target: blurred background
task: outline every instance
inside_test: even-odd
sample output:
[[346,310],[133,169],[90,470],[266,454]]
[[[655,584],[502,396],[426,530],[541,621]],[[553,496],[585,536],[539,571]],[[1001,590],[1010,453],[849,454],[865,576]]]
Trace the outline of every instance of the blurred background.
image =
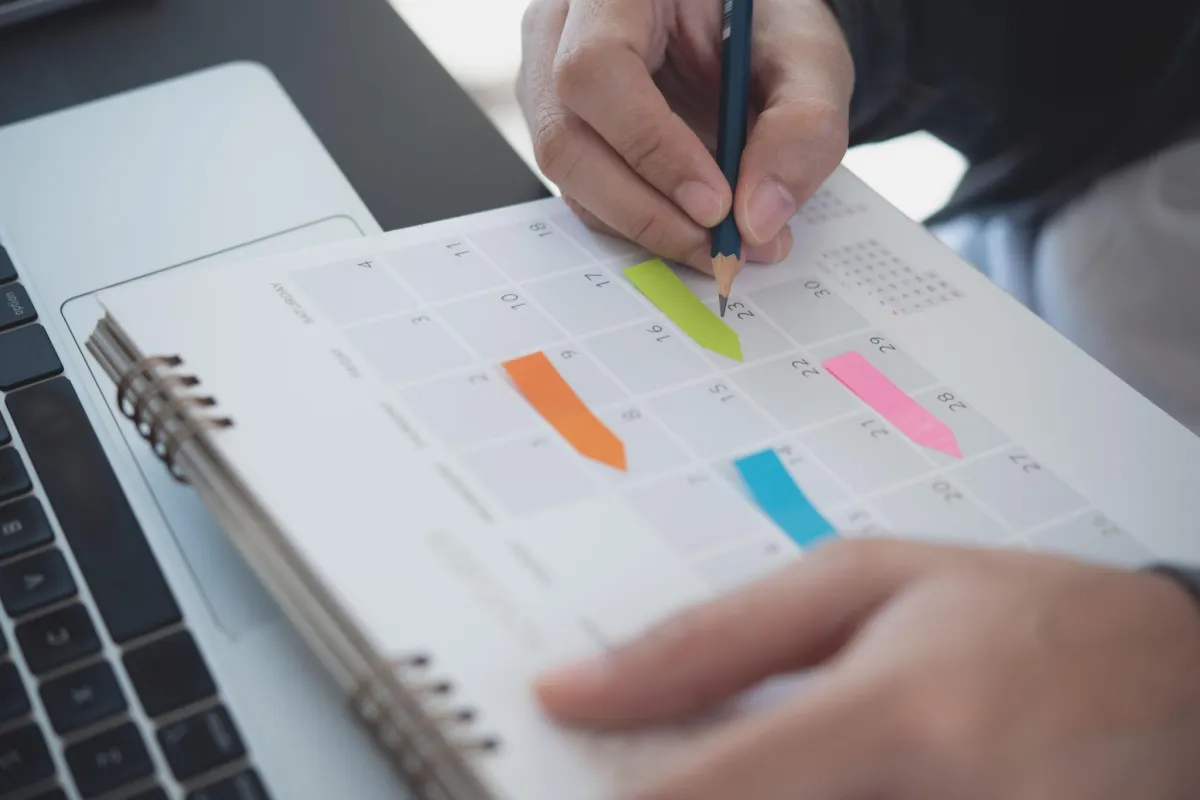
[[[391,0],[407,23],[471,95],[532,169],[537,170],[528,132],[512,91],[520,61],[520,21],[528,0]],[[923,219],[944,203],[961,176],[965,166],[959,154],[927,135],[919,134],[883,144],[856,148],[849,153],[844,164],[877,191],[913,219]]]

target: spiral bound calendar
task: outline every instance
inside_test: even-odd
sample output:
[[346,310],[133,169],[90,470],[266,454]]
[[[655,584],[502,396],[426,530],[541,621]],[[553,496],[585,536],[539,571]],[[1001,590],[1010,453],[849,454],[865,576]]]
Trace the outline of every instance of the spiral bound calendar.
[[234,265],[172,271],[100,293],[106,315],[89,341],[89,351],[112,379],[117,406],[174,474],[200,494],[422,797],[600,800],[692,733],[655,730],[611,740],[558,729],[535,707],[529,684],[540,669],[601,650],[679,608],[765,575],[832,538],[886,535],[1052,551],[1119,566],[1200,557],[1192,476],[1200,473],[1197,439],[1037,319],[843,169],[793,219],[796,249],[783,265],[746,267],[722,320],[712,279],[587,230],[557,198]]

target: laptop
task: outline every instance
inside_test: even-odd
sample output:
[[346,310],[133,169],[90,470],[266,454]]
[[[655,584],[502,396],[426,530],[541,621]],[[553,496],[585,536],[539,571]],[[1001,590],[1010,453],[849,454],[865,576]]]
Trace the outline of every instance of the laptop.
[[[0,129],[0,473],[0,799],[21,800],[60,798],[233,800],[354,798],[368,800],[409,796],[334,686],[193,494],[173,481],[143,442],[125,440],[100,371],[82,346],[100,315],[94,292],[164,270],[178,270],[382,232],[379,226],[271,73],[256,63],[231,63]],[[55,416],[36,413],[36,404],[6,402],[50,382],[68,385],[79,402]]]
[[49,14],[56,11],[90,2],[96,2],[96,0],[0,0],[0,27],[32,19]]

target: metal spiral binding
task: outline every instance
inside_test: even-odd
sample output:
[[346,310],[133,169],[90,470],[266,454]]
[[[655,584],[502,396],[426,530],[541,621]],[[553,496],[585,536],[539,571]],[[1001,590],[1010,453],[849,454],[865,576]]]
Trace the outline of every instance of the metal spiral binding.
[[117,407],[124,416],[133,422],[138,432],[167,467],[174,478],[184,484],[188,480],[179,469],[177,458],[182,446],[205,430],[232,427],[233,421],[228,417],[197,413],[197,409],[213,408],[218,404],[214,396],[189,393],[202,383],[196,376],[169,371],[184,365],[183,359],[176,355],[147,357],[136,361],[122,374],[117,387]]
[[[352,709],[373,733],[376,740],[389,755],[403,778],[422,800],[455,800],[431,771],[443,762],[423,755],[418,739],[423,734],[442,734],[446,749],[459,756],[496,752],[502,743],[495,737],[478,735],[471,730],[477,720],[475,710],[463,707],[429,708],[441,699],[450,697],[455,689],[451,683],[430,674],[431,658],[425,654],[383,662],[377,671],[358,680],[349,698]],[[398,687],[413,704],[413,712],[435,730],[403,729],[391,714],[395,709],[395,693],[388,684]]]

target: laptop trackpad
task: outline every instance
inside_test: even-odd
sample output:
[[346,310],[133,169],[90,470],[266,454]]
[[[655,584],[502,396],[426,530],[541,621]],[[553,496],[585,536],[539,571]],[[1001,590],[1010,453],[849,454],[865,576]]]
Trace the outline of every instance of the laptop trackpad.
[[[280,618],[280,611],[244,562],[218,523],[203,505],[194,490],[174,480],[146,444],[129,426],[122,424],[125,443],[158,506],[157,511],[184,557],[219,627],[233,638]],[[336,240],[359,237],[363,232],[350,218],[336,217],[223,251],[173,268],[184,269],[220,262],[256,257]],[[91,295],[70,301],[63,306],[63,315],[77,345],[81,348],[104,312]],[[125,422],[115,411],[110,383],[88,356],[90,367],[115,418]],[[151,525],[155,515],[152,511],[143,517]],[[147,530],[151,537],[162,531]]]

